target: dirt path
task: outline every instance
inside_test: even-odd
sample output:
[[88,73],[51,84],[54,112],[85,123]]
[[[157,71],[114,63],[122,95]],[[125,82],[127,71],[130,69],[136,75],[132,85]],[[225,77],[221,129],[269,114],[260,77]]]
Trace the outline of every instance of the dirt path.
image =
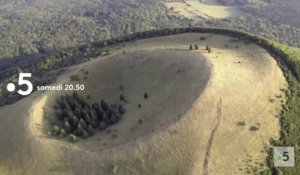
[[206,155],[205,153],[204,167],[203,165],[204,173],[202,174],[207,175],[208,175],[208,168],[210,156],[211,148],[212,146],[215,133],[217,130],[219,126],[222,115],[222,99],[220,99],[217,105],[217,123],[215,127],[212,131],[209,138],[207,146]]

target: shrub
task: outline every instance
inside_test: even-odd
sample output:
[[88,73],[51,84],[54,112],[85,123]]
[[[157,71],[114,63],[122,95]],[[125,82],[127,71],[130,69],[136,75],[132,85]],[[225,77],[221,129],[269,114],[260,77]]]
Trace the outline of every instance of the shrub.
[[245,121],[239,121],[237,124],[237,126],[245,126],[246,125]]
[[79,75],[71,75],[70,78],[71,81],[80,81]]
[[121,101],[125,101],[125,98],[123,94],[121,94],[119,98],[120,100]]
[[251,131],[258,131],[260,129],[256,126],[252,126],[248,129]]

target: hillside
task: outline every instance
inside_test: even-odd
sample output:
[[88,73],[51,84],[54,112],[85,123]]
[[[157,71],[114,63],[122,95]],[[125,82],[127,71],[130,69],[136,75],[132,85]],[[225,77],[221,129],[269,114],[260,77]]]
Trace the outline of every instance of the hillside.
[[[39,131],[44,127],[43,113],[53,106],[46,101],[55,95],[47,92],[38,92],[27,98],[22,99],[13,105],[1,108],[1,116],[5,115],[14,108],[20,109],[11,114],[9,118],[1,118],[1,123],[8,126],[8,123],[13,123],[22,115],[21,122],[16,122],[17,129],[1,127],[14,138],[3,136],[1,154],[3,158],[7,157],[0,168],[7,171],[14,166],[13,174],[45,174],[53,172],[69,174],[97,173],[110,174],[172,174],[196,174],[208,172],[218,174],[225,171],[225,174],[267,171],[268,164],[265,163],[270,138],[277,140],[279,136],[279,122],[275,117],[280,109],[281,102],[276,96],[283,93],[279,90],[286,87],[285,79],[275,60],[265,50],[253,43],[249,43],[226,36],[207,33],[188,33],[182,34],[151,38],[127,43],[122,46],[111,47],[111,55],[97,58],[85,63],[70,67],[58,78],[57,83],[70,81],[69,76],[76,74],[83,76],[80,70],[90,68],[87,81],[80,78],[80,82],[85,83],[86,87],[92,86],[83,95],[91,94],[91,100],[99,100],[98,96],[111,97],[111,102],[116,101],[119,81],[124,83],[124,95],[128,100],[128,104],[123,107],[129,111],[120,121],[103,133],[99,132],[87,139],[80,139],[78,143],[71,143],[52,136],[46,135]],[[192,77],[200,74],[196,68],[203,63],[197,61],[198,54],[211,63],[212,67],[210,80],[200,96],[197,91],[201,76]],[[178,53],[180,57],[168,58],[174,62],[187,59],[185,64],[172,64],[165,55],[169,52]],[[163,70],[159,70],[160,66],[145,66],[155,64],[154,59],[164,59],[163,64]],[[177,120],[171,118],[159,108],[166,108],[179,115],[171,115]],[[187,57],[180,54],[180,50],[191,53],[191,57]],[[189,50],[189,44],[198,44],[198,49]],[[149,93],[149,100],[142,100],[145,90]],[[171,105],[177,103],[182,105],[180,98],[184,98],[186,106]],[[136,60],[131,71],[132,60],[127,65],[127,59]],[[180,69],[179,65],[188,68],[177,73],[176,69]],[[126,81],[126,75],[135,75],[140,76],[133,76],[130,81]],[[160,120],[161,125],[146,124]],[[109,137],[115,129],[118,137]],[[212,48],[210,54],[205,48],[207,44]],[[164,83],[159,83],[163,77],[169,80]],[[125,137],[133,138],[125,142],[121,139]],[[149,71],[158,76],[148,77]],[[154,113],[157,118],[145,115]],[[194,60],[194,64],[188,64],[189,60]],[[15,151],[21,144],[23,149]],[[138,102],[143,106],[138,110]],[[175,89],[171,91],[164,92],[169,88]],[[151,67],[158,67],[155,72]],[[94,83],[97,76],[99,83]],[[108,74],[101,72],[104,68]],[[231,162],[232,158],[239,161]],[[152,89],[144,90],[147,86]],[[126,132],[133,132],[132,136]],[[174,100],[167,101],[168,97]],[[138,118],[142,119],[139,125]],[[170,88],[169,83],[174,83]],[[225,148],[222,143],[227,143]],[[18,162],[17,166],[12,162]],[[149,54],[155,57],[148,57]],[[134,131],[129,130],[133,127]]]

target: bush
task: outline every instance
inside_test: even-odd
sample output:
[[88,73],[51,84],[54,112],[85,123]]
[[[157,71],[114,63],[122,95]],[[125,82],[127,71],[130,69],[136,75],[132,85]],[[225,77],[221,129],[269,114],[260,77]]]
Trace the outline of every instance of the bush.
[[237,126],[245,126],[246,125],[245,121],[239,121],[237,124]]
[[252,126],[248,129],[251,131],[258,131],[260,129],[256,126]]
[[70,78],[71,81],[80,81],[79,75],[71,75]]

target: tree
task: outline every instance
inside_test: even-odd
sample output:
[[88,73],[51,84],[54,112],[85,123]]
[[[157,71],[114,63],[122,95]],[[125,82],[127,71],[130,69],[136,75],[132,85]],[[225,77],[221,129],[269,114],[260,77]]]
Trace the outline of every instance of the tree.
[[116,115],[112,114],[111,119],[112,124],[113,124],[117,123],[118,119],[118,117]]
[[81,125],[80,126],[80,122],[77,127],[77,128],[74,133],[78,136],[82,136],[83,132],[83,129]]
[[56,125],[53,126],[52,135],[57,136],[59,135],[60,128]]
[[67,132],[71,132],[72,129],[70,123],[67,121],[64,122],[64,127]]
[[60,129],[60,133],[59,137],[65,137],[67,135],[66,131],[62,128]]
[[125,112],[125,110],[122,105],[119,105],[119,112],[120,114],[124,114]]
[[56,109],[58,110],[55,110],[55,116],[56,116],[58,120],[63,120],[65,115],[65,114],[64,110],[60,109]]
[[69,137],[70,141],[73,142],[73,143],[78,141],[76,136],[72,134],[70,134]]
[[82,127],[83,129],[87,129],[87,127],[88,127],[86,122],[81,118],[79,123]]
[[191,44],[190,43],[189,50],[193,50],[193,45]]
[[145,92],[144,95],[144,99],[148,99],[149,96],[147,92]]
[[120,94],[120,101],[125,101],[125,98],[123,94]]
[[78,117],[74,116],[73,115],[72,122],[72,126],[74,127],[78,125],[79,121]]
[[198,44],[195,44],[194,46],[195,50],[198,50],[199,48]]
[[82,138],[86,139],[87,137],[88,139],[89,135],[87,131],[85,130],[83,130]]
[[106,111],[107,109],[108,111],[109,106],[108,105],[105,101],[105,100],[102,99],[101,101],[101,105],[102,109]]
[[107,128],[107,124],[106,123],[102,121],[103,122],[100,122],[99,126],[99,130],[105,130]]
[[88,134],[90,135],[94,135],[95,134],[95,130],[94,129],[90,124],[87,129]]
[[206,49],[204,49],[208,51],[209,54],[211,52],[211,48],[207,45],[206,44]]

